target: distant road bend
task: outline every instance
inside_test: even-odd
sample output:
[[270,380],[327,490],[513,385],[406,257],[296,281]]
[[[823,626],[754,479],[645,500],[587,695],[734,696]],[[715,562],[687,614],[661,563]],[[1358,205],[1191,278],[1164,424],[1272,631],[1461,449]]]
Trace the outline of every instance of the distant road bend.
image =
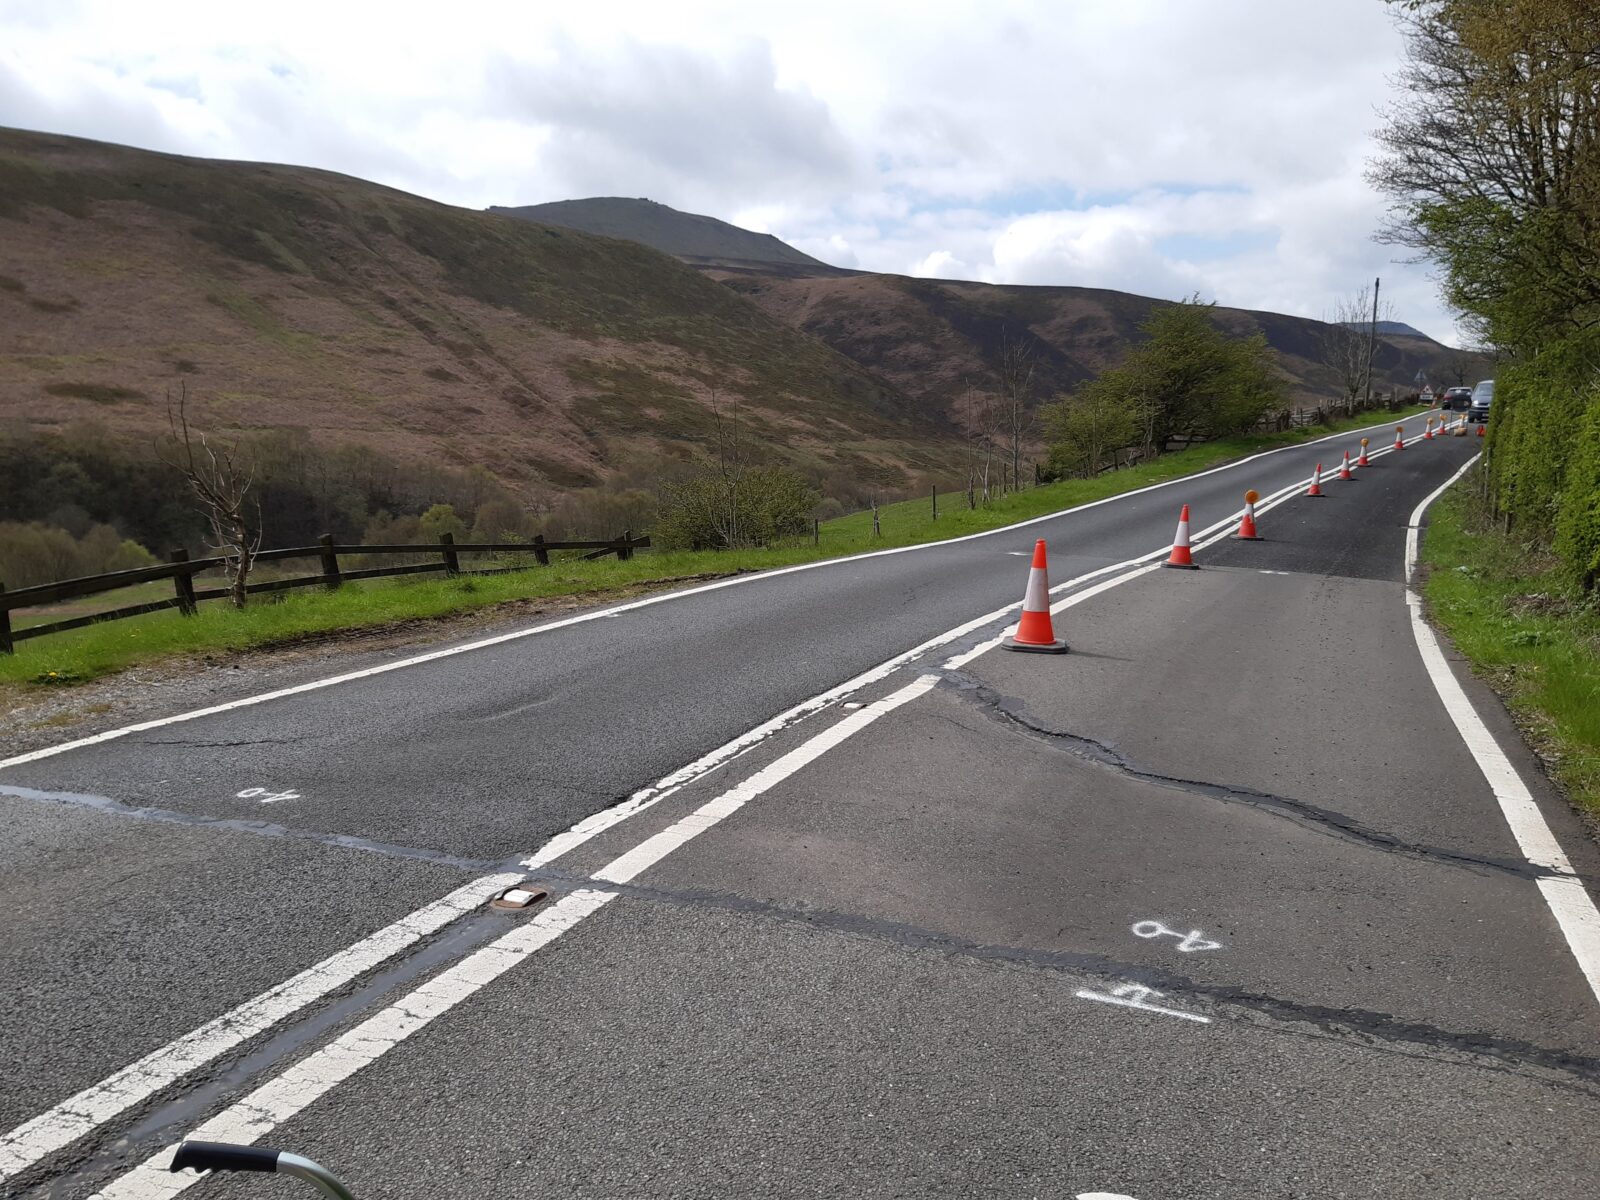
[[[416,655],[366,655],[342,676],[1,760],[3,949],[11,961],[0,1052],[23,1064],[0,1104],[0,1175],[18,1196],[162,1197],[239,1192],[249,1183],[166,1173],[172,1145],[184,1135],[281,1145],[329,1163],[362,1195],[1099,1195],[1124,1197],[1578,1195],[1600,1174],[1600,960],[1596,849],[1542,779],[1493,698],[1439,652],[1414,612],[1405,559],[1431,496],[1472,458],[1476,438],[1412,443],[1308,501],[1304,481],[1360,438],[1350,433],[981,536],[738,579]],[[1034,539],[1048,541],[1064,659],[990,653],[1020,598]],[[1193,513],[1200,572],[1158,569],[1183,502]],[[1261,543],[1229,541],[1246,487],[1261,491]],[[524,913],[483,907],[519,880],[551,893]]]

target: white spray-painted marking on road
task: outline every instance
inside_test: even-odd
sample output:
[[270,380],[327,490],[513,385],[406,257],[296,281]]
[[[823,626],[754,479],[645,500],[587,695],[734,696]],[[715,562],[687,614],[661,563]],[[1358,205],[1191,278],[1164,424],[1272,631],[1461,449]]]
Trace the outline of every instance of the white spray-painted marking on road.
[[1146,1003],[1150,997],[1163,997],[1165,993],[1137,984],[1124,984],[1113,987],[1108,993],[1087,989],[1078,989],[1074,994],[1079,998],[1175,1017],[1199,1023],[1211,1023],[1211,1018],[1177,1009]]
[[12,1176],[237,1046],[422,940],[523,878],[519,873],[479,878],[305,970],[73,1096],[0,1137],[0,1179]]
[[1409,518],[1406,536],[1406,598],[1414,637],[1427,672],[1447,712],[1489,786],[1518,845],[1528,862],[1552,873],[1537,879],[1537,884],[1596,1000],[1600,1002],[1600,914],[1544,817],[1529,788],[1478,713],[1449,666],[1438,639],[1424,615],[1422,599],[1416,590],[1420,525],[1427,508],[1479,460],[1476,454],[1453,477],[1421,501]]
[[263,804],[302,798],[299,793],[289,790],[273,794],[269,789],[260,787],[253,787],[236,792],[236,798],[243,799],[256,799]]
[[999,535],[1238,468],[1262,459],[1351,435],[1340,433],[1256,454],[1231,463],[997,528],[940,541],[885,549],[753,573],[641,599],[385,663],[215,705],[124,726],[0,760],[0,769],[21,765],[148,730],[219,714],[419,665],[540,634],[710,592],[800,572],[827,568],[885,556],[918,552]]
[[[585,888],[571,893],[518,928],[477,951],[241,1099],[188,1135],[192,1139],[252,1144],[329,1091],[615,898],[616,892]],[[928,692],[938,683],[938,676],[926,675],[837,722],[742,782],[596,872],[596,881],[626,882],[890,712]],[[176,1147],[169,1145],[95,1195],[95,1200],[170,1200],[203,1177],[192,1172],[173,1174],[168,1171]]]
[[1221,943],[1207,939],[1201,930],[1192,930],[1186,933],[1168,928],[1158,921],[1148,920],[1135,923],[1130,930],[1135,936],[1146,939],[1168,936],[1178,940],[1177,949],[1181,952],[1188,953],[1221,948]]

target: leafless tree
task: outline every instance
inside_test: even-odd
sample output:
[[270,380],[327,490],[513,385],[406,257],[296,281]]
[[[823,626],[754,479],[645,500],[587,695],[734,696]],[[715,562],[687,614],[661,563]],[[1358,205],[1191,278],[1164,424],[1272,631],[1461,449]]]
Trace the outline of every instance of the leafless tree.
[[182,474],[211,530],[214,552],[224,557],[230,577],[230,599],[234,607],[241,610],[247,603],[247,583],[261,540],[260,506],[252,495],[254,468],[241,454],[237,443],[213,444],[206,434],[191,427],[187,417],[187,386],[181,386],[175,407],[168,391],[169,437],[158,450],[163,461]]
[[987,391],[978,391],[969,384],[966,389],[962,407],[968,432],[967,451],[969,508],[975,506],[974,491],[981,491],[982,501],[987,504],[991,496],[991,473],[1003,418],[1002,407],[995,395]]
[[[1353,408],[1366,389],[1371,371],[1369,340],[1371,330],[1373,295],[1371,286],[1363,286],[1354,293],[1336,300],[1330,314],[1326,316],[1320,335],[1323,358],[1336,374],[1348,407]],[[1380,301],[1377,319],[1381,321],[1394,319],[1393,307],[1388,301]]]
[[730,549],[739,546],[742,533],[739,506],[740,484],[745,471],[738,400],[734,399],[729,412],[725,415],[713,390],[710,397],[710,406],[715,420],[720,484],[717,509],[712,518],[724,543]]
[[1002,336],[1001,357],[998,371],[1001,391],[1002,427],[1008,438],[1012,480],[1020,480],[1022,442],[1032,429],[1035,414],[1031,406],[1036,368],[1033,344],[1022,336],[1007,332]]

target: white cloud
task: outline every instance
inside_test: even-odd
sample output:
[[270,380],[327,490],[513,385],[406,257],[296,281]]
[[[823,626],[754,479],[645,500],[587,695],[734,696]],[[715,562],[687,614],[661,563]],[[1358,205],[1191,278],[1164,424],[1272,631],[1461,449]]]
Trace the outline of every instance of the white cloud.
[[16,0],[0,4],[0,122],[193,154],[288,161],[335,169],[471,207],[603,194],[639,196],[755,225],[839,265],[1020,283],[1089,284],[1175,297],[1196,290],[1229,304],[1315,314],[1378,273],[1406,319],[1439,335],[1450,325],[1422,268],[1397,263],[1369,238],[1383,210],[1360,176],[1400,47],[1383,5],[1367,0],[1300,5],[1273,0],[1079,0],[932,0],[916,7],[821,0],[799,7],[734,0],[593,0],[579,7],[520,3],[337,3],[288,0],[263,9],[189,0]]

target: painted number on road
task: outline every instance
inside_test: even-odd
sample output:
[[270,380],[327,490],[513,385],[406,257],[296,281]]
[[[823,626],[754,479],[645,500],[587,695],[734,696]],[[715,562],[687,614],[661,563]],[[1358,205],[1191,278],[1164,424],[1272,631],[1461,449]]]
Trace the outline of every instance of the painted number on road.
[[1200,930],[1191,930],[1187,934],[1167,928],[1159,922],[1152,920],[1145,920],[1134,924],[1130,929],[1136,936],[1146,939],[1156,938],[1165,936],[1177,939],[1177,949],[1181,952],[1188,953],[1221,948],[1221,943],[1207,939]]
[[237,792],[237,798],[244,799],[254,799],[263,804],[274,803],[278,801],[300,799],[300,794],[292,790],[274,792],[267,788],[253,787]]

